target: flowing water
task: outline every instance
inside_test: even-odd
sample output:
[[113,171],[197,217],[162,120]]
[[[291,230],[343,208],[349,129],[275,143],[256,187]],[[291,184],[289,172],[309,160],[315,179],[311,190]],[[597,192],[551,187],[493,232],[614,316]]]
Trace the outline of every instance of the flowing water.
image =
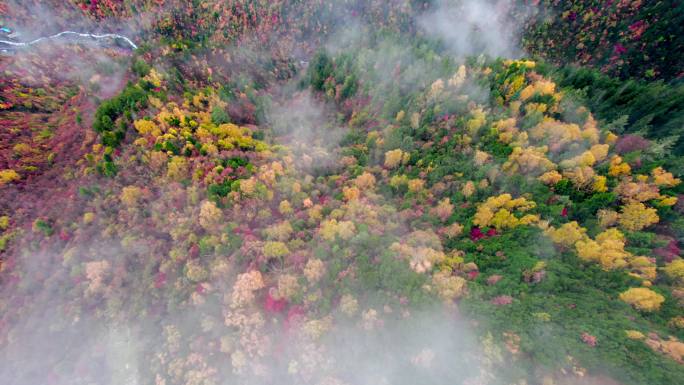
[[97,40],[106,39],[120,39],[126,42],[131,48],[136,49],[139,47],[129,38],[118,34],[114,34],[110,33],[101,35],[88,33],[83,33],[71,31],[64,31],[53,35],[39,38],[29,42],[18,42],[7,40],[0,40],[0,43],[6,44],[15,47],[28,47],[49,40],[58,39],[67,36],[72,36],[78,38],[89,38]]

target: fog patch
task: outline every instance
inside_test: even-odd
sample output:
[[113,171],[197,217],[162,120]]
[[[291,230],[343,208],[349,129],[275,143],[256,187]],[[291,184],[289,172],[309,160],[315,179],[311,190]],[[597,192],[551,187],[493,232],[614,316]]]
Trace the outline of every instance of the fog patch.
[[517,23],[509,16],[516,5],[514,1],[508,0],[440,0],[435,8],[418,19],[418,25],[428,35],[442,40],[447,47],[458,56],[477,56],[483,54],[493,57],[499,57],[516,58],[522,56],[523,52],[519,45],[520,30]]

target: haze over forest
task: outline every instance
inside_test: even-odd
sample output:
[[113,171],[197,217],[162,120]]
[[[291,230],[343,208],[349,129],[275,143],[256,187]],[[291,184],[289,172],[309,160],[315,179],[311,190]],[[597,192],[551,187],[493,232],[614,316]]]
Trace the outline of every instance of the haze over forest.
[[0,383],[10,385],[378,385],[670,385],[684,383],[684,101],[684,2],[675,0],[388,0],[3,0],[0,9]]

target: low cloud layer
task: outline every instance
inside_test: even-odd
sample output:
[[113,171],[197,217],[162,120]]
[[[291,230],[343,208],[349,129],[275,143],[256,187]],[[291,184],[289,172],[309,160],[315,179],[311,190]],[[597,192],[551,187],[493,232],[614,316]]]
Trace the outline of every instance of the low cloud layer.
[[514,58],[520,56],[522,51],[519,45],[519,27],[511,22],[510,12],[515,3],[510,0],[440,0],[433,10],[418,19],[418,25],[429,35],[441,39],[453,53],[459,56],[467,56],[484,54],[494,57],[503,57]]

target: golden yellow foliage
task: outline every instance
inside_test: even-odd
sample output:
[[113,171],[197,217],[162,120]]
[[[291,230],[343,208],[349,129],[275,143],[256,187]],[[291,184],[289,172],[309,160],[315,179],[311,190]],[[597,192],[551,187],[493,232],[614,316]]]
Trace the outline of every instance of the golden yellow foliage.
[[475,151],[474,161],[475,165],[480,166],[482,166],[489,161],[490,157],[490,155],[486,152],[478,150]]
[[602,228],[607,228],[616,224],[619,218],[619,215],[615,210],[601,209],[597,213],[597,217],[599,224]]
[[598,162],[602,161],[607,158],[610,146],[607,144],[594,144],[590,149],[590,151],[593,155],[596,161]]
[[619,269],[627,267],[629,262],[630,254],[624,250],[625,243],[623,234],[617,229],[611,228],[597,235],[596,240],[587,239],[578,241],[575,245],[578,256],[581,260],[599,263],[605,270]]
[[546,118],[528,131],[531,138],[534,140],[552,144],[553,148],[558,149],[562,149],[568,144],[577,142],[582,139],[582,132],[580,127],[576,124],[567,124],[551,118]]
[[323,216],[322,211],[323,207],[321,205],[317,204],[310,207],[307,211],[308,216],[311,223],[315,223],[321,220]]
[[10,221],[10,217],[5,215],[6,216],[0,216],[0,231],[4,231],[5,230],[9,227]]
[[677,259],[666,266],[663,270],[667,276],[681,284],[684,284],[684,259]]
[[575,220],[564,224],[557,229],[551,227],[546,233],[554,243],[567,247],[572,247],[579,241],[588,239],[586,232],[587,230],[579,225]]
[[677,317],[673,317],[668,323],[670,327],[673,327],[679,329],[684,329],[684,316],[675,316]]
[[412,179],[408,181],[408,190],[411,192],[416,193],[422,191],[425,185],[425,181],[421,179]]
[[621,227],[629,231],[638,231],[653,224],[658,223],[659,219],[656,209],[648,208],[641,202],[632,202],[622,206],[622,212],[619,217],[619,223]]
[[631,171],[631,167],[627,163],[623,162],[622,158],[619,156],[614,156],[611,160],[609,170],[609,175],[614,177],[625,176],[629,175]]
[[641,340],[645,338],[645,335],[642,333],[636,330],[626,330],[625,332],[627,336],[627,338],[635,340]]
[[490,222],[491,225],[498,229],[511,228],[517,226],[517,218],[511,213],[505,209],[500,209],[495,213]]
[[334,240],[337,235],[337,219],[332,219],[330,220],[321,222],[321,226],[318,230],[318,234],[326,240],[330,241]]
[[4,170],[0,170],[0,186],[6,185],[7,184],[18,180],[21,178],[19,174],[14,170],[10,169],[6,169]]
[[669,340],[662,342],[661,347],[662,351],[680,363],[684,363],[684,343],[672,337]]
[[506,89],[505,100],[507,101],[511,99],[517,92],[521,90],[525,83],[525,79],[524,75],[518,75],[511,78],[505,80],[504,85]]
[[356,200],[360,197],[361,192],[360,191],[357,187],[344,187],[343,190],[343,194],[345,201],[349,201],[348,202]]
[[504,119],[497,121],[493,123],[493,127],[500,132],[509,132],[507,131],[517,132],[516,123],[516,118],[512,118]]
[[149,73],[149,74],[144,77],[144,80],[148,81],[154,85],[156,87],[161,87],[161,82],[162,76],[155,70],[157,69],[152,68]]
[[86,212],[83,216],[83,220],[84,224],[88,224],[92,223],[95,219],[96,218],[94,213],[92,212]]
[[611,132],[609,132],[606,134],[605,141],[607,144],[612,144],[616,142],[618,138],[618,136]]
[[393,175],[390,179],[389,185],[395,188],[399,188],[399,187],[404,185],[408,185],[409,181],[408,177],[405,175]]
[[542,114],[548,111],[549,107],[547,104],[541,103],[529,103],[525,105],[525,113],[529,115],[535,113],[535,112],[542,113]]
[[121,202],[126,206],[130,208],[137,206],[139,202],[143,196],[143,191],[139,188],[135,186],[128,186],[123,188],[120,197]]
[[144,138],[136,138],[133,143],[135,146],[142,147],[146,147],[148,143],[148,140]]
[[375,185],[376,180],[372,173],[366,172],[365,172],[356,178],[355,177],[354,182],[355,186],[361,190],[372,189]]
[[529,69],[532,69],[536,67],[536,62],[531,60],[512,60],[508,59],[503,62],[505,66],[509,66],[516,65],[521,67],[525,67]]
[[200,225],[207,231],[215,231],[221,223],[222,217],[222,211],[218,208],[214,202],[208,201],[204,201],[200,207],[199,220]]
[[582,260],[594,262],[598,262],[601,257],[601,248],[599,244],[595,241],[590,239],[581,240],[576,243],[576,248],[578,255]]
[[356,228],[353,222],[349,221],[340,221],[338,224],[337,229],[337,233],[340,237],[341,239],[348,240],[355,235]]
[[168,165],[167,177],[173,180],[179,181],[187,178],[188,173],[189,169],[188,163],[186,159],[180,156],[174,156],[170,161]]
[[152,120],[137,120],[133,123],[135,128],[139,134],[144,136],[147,135],[157,136],[161,135],[161,131]]
[[202,152],[207,154],[211,156],[216,156],[219,152],[218,148],[215,144],[211,143],[204,143],[206,144],[202,144],[201,149]]
[[503,132],[499,134],[499,141],[506,144],[510,144],[513,140],[513,133],[507,132]]
[[284,200],[279,203],[278,211],[279,209],[280,214],[285,215],[293,214],[294,210],[288,200]]
[[632,258],[629,262],[630,274],[635,277],[650,281],[655,280],[657,275],[657,267],[654,260],[645,256],[639,256]]
[[647,288],[631,288],[619,295],[620,300],[624,301],[639,310],[648,312],[657,311],[665,300],[663,296]]
[[518,130],[516,126],[516,118],[508,118],[510,119],[499,120],[493,124],[493,128],[499,132],[499,140],[504,143],[511,143],[513,139],[514,135],[518,133]]
[[244,195],[248,196],[252,195],[256,192],[257,182],[254,178],[248,178],[250,179],[245,179],[240,181],[240,192]]
[[25,143],[17,143],[13,148],[14,153],[22,156],[30,154],[32,152],[32,148],[29,144]]
[[521,91],[520,95],[520,99],[524,101],[530,98],[535,95],[541,95],[539,96],[554,94],[556,85],[552,81],[544,79],[538,81],[533,84],[529,85]]
[[432,283],[437,293],[443,300],[448,302],[453,301],[461,297],[465,294],[467,282],[464,278],[452,275],[448,272],[440,271],[433,275],[432,279]]
[[678,201],[678,198],[675,196],[661,196],[659,201],[658,204],[662,206],[671,206],[675,205]]
[[282,242],[276,241],[268,241],[264,243],[262,250],[263,254],[268,258],[277,258],[282,257],[288,254],[289,250],[286,244]]
[[532,173],[541,174],[554,169],[556,165],[546,157],[547,147],[543,146],[544,147],[529,147],[525,148],[519,147],[515,147],[503,166],[503,170],[507,171],[512,174],[519,173]]
[[477,211],[472,222],[476,225],[484,227],[489,226],[494,216],[494,211],[489,207],[485,206],[481,206]]
[[653,169],[651,173],[655,184],[660,187],[673,187],[679,185],[682,181],[678,178],[674,178],[673,174],[665,171],[662,167],[658,167]]
[[304,268],[303,272],[309,283],[314,284],[322,278],[325,273],[325,264],[321,260],[316,258],[313,258],[308,260]]
[[351,238],[355,234],[356,228],[353,222],[349,221],[341,221],[339,222],[335,219],[332,219],[321,222],[319,230],[319,235],[324,239],[329,241],[333,241],[338,236],[342,239],[347,240]]
[[520,218],[516,217],[512,212],[524,212],[536,207],[535,203],[522,197],[514,199],[508,193],[488,198],[484,203],[480,204],[474,217],[473,223],[481,227],[487,227],[491,225],[499,229],[513,228],[522,225],[532,224],[539,221],[539,216],[535,215],[526,215]]
[[594,181],[592,187],[593,191],[598,192],[605,192],[608,190],[607,183],[607,179],[605,176],[599,175],[594,176]]
[[471,111],[472,117],[467,123],[467,129],[471,134],[475,134],[479,129],[485,125],[486,121],[486,115],[483,109],[479,108]]
[[384,166],[390,169],[396,168],[398,166],[402,163],[404,156],[404,152],[400,149],[396,149],[394,150],[390,150],[385,153],[385,157]]
[[585,167],[591,167],[596,163],[596,159],[591,151],[586,151],[581,154],[569,159],[564,160],[559,164],[562,168]]
[[538,177],[538,180],[547,185],[553,185],[557,184],[561,179],[562,181],[562,175],[555,170],[553,170],[545,173]]
[[595,173],[592,167],[585,166],[583,167],[576,167],[572,169],[563,171],[563,176],[570,180],[578,188],[587,188],[591,186],[593,181],[594,181]]
[[161,109],[163,106],[163,102],[159,99],[150,95],[148,97],[149,104],[158,109]]
[[291,236],[294,230],[291,225],[288,221],[282,221],[282,222],[272,225],[268,227],[264,230],[264,235],[270,240],[275,240],[284,242],[288,240]]

